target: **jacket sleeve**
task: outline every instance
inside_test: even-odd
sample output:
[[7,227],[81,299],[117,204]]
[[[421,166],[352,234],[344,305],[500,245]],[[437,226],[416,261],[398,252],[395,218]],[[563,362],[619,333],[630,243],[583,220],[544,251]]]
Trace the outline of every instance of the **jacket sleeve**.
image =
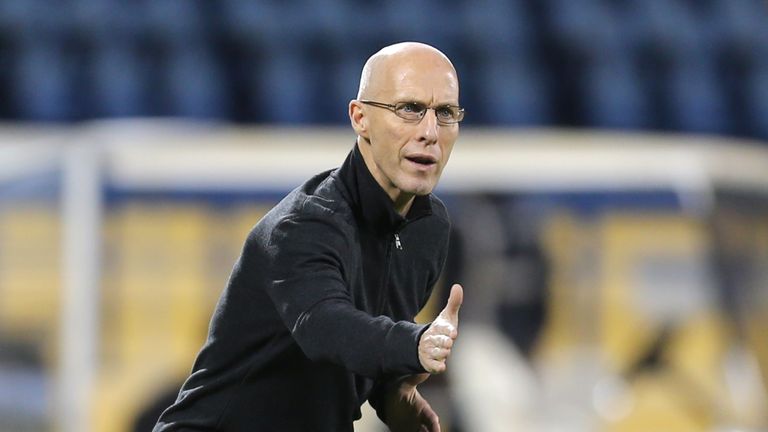
[[341,228],[323,217],[294,216],[283,220],[275,227],[267,246],[267,253],[270,265],[270,281],[267,285],[268,294],[275,304],[279,314],[295,340],[307,357],[314,361],[325,360],[340,365],[357,374],[373,378],[386,374],[409,374],[423,372],[417,352],[419,338],[425,326],[405,321],[395,322],[386,316],[373,316],[355,307],[343,276],[344,268],[342,256],[351,253],[351,241]]

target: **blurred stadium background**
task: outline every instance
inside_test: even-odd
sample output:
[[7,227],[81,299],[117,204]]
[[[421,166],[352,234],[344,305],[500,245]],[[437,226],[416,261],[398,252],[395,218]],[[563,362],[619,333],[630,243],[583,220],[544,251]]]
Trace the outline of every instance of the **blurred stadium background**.
[[[204,337],[210,313],[248,230],[281,196],[311,174],[338,165],[355,139],[346,121],[346,103],[355,96],[360,69],[368,56],[386,44],[412,39],[434,44],[455,60],[468,118],[439,191],[452,212],[455,228],[445,282],[461,281],[467,289],[460,340],[447,375],[433,378],[423,387],[449,431],[768,431],[768,77],[768,4],[761,0],[493,0],[460,1],[222,0],[0,0],[0,431],[145,432],[188,372]],[[368,410],[356,431],[381,431]],[[436,308],[431,304],[419,319],[428,320]],[[445,301],[441,285],[432,304]]]

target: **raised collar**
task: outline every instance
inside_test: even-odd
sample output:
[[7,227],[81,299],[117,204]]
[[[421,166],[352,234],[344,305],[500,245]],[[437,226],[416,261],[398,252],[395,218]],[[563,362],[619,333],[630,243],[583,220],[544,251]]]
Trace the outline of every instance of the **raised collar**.
[[429,195],[416,196],[405,218],[394,210],[394,203],[375,179],[367,167],[357,144],[355,145],[342,165],[337,171],[337,175],[341,180],[349,194],[352,207],[361,224],[365,228],[375,232],[384,233],[396,232],[409,221],[432,214],[431,200]]

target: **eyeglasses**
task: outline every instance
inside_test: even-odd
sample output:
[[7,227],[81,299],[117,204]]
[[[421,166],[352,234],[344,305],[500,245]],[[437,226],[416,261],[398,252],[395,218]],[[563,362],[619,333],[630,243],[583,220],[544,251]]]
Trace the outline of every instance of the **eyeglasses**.
[[463,120],[465,112],[464,108],[454,105],[443,105],[432,108],[417,102],[401,102],[394,104],[390,104],[368,100],[360,100],[361,103],[390,110],[396,115],[401,118],[410,121],[417,122],[421,121],[429,109],[434,109],[438,124],[445,125],[458,123]]

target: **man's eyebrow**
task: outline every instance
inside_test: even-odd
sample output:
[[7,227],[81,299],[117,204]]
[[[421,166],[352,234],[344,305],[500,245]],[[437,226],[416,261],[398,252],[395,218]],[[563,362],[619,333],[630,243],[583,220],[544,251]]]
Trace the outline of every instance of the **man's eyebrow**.
[[404,97],[400,98],[396,98],[396,103],[413,103],[422,105],[427,106],[428,104],[423,101],[417,99],[412,97]]
[[437,107],[455,106],[459,106],[459,103],[449,102],[444,102],[431,105],[423,101],[421,101],[415,98],[404,97],[402,98],[395,99],[395,103],[412,103],[422,105],[426,107],[432,106]]

